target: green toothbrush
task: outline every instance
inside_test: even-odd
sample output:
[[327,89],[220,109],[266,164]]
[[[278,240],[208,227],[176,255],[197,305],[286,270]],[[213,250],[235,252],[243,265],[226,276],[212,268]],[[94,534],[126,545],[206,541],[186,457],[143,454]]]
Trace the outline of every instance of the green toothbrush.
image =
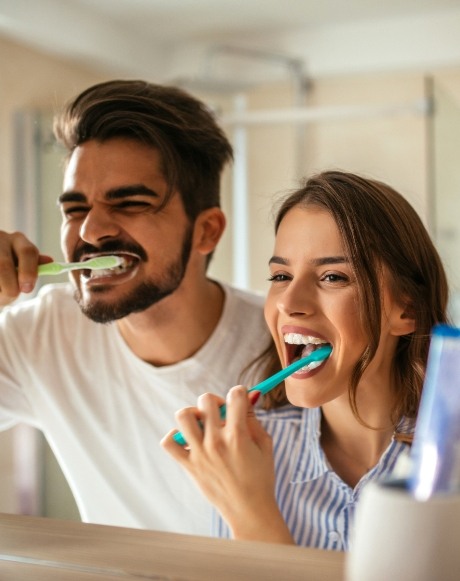
[[67,263],[55,262],[38,265],[38,275],[56,275],[74,270],[90,269],[94,270],[103,269],[109,269],[120,265],[123,263],[123,259],[118,256],[100,256],[81,262],[71,262]]
[[[264,395],[266,394],[282,382],[286,378],[302,368],[313,362],[320,362],[328,358],[332,351],[332,347],[329,345],[324,345],[312,352],[307,356],[296,361],[276,373],[248,390],[248,393],[254,391],[260,391]],[[173,435],[173,439],[180,445],[182,446],[186,445],[186,440],[181,432],[178,432]],[[226,415],[226,407],[224,403],[220,408],[220,415],[221,419],[225,419]]]

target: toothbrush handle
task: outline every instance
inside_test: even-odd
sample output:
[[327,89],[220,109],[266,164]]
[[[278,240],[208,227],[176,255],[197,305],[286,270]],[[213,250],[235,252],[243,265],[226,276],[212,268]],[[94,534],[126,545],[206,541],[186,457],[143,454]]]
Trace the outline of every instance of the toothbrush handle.
[[38,275],[55,275],[60,274],[69,269],[64,265],[57,262],[52,262],[50,263],[42,264],[38,266]]
[[[331,355],[332,349],[328,344],[314,351],[307,356],[296,361],[248,390],[248,393],[254,391],[259,391],[264,395],[266,394],[288,377],[303,367],[314,361],[322,361]],[[187,442],[181,432],[178,432],[173,435],[173,439],[180,445],[184,446]],[[224,403],[220,408],[220,416],[223,421],[226,417],[226,406]],[[198,423],[202,426],[201,422]]]

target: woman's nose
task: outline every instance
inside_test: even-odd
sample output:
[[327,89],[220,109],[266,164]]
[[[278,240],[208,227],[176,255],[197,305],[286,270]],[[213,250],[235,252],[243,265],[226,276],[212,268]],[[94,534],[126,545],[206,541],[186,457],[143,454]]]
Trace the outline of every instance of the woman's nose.
[[308,316],[314,314],[316,309],[314,291],[306,285],[301,283],[297,283],[293,281],[281,296],[278,297],[278,304],[277,304],[279,311],[288,316]]
[[79,234],[81,239],[88,243],[95,245],[102,240],[106,238],[113,238],[119,235],[121,228],[106,211],[93,207],[87,213],[84,220],[81,224]]

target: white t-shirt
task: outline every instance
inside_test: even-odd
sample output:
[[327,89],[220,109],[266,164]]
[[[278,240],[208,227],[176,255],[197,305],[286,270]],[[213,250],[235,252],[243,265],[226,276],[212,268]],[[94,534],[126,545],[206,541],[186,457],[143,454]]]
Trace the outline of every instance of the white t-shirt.
[[0,428],[4,429],[20,422],[31,424],[42,430],[55,454],[74,494],[83,521],[102,524],[206,535],[211,533],[211,507],[185,472],[159,445],[160,439],[175,425],[174,412],[181,407],[195,404],[198,396],[207,391],[223,394],[232,386],[239,383],[241,370],[268,345],[268,333],[263,317],[263,297],[223,286],[226,298],[222,317],[208,342],[192,357],[176,364],[157,368],[137,358],[123,341],[116,325],[94,323],[82,314],[74,299],[71,284],[61,283],[44,287],[36,298],[4,309],[0,316]]

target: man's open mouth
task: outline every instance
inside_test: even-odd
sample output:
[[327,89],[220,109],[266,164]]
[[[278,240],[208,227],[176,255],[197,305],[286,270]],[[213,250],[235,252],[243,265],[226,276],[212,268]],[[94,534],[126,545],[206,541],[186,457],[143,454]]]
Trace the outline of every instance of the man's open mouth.
[[[112,252],[108,255],[120,257],[121,262],[119,265],[105,269],[82,269],[82,278],[93,281],[100,279],[108,278],[123,275],[130,271],[138,264],[140,260],[138,256],[125,253],[116,253]],[[89,259],[101,256],[105,256],[107,254],[95,254],[93,255],[87,255],[83,257],[83,261],[89,260]]]
[[[285,333],[283,337],[284,337],[286,357],[286,365],[288,365],[299,359],[307,356],[324,345],[331,345],[326,341],[314,336],[297,333]],[[320,366],[325,360],[312,362],[301,370],[310,371]]]

